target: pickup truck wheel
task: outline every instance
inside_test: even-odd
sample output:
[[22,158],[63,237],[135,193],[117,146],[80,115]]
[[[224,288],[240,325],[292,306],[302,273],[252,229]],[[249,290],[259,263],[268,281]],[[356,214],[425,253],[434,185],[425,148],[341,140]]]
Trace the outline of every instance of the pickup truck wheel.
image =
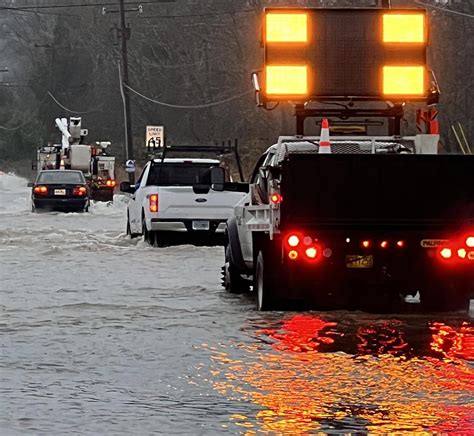
[[130,223],[129,218],[127,213],[127,220],[126,233],[128,237],[129,235],[131,239],[133,239],[139,236],[139,234],[133,233],[132,234],[131,227]]
[[143,216],[142,221],[142,230],[143,240],[147,243],[152,246],[154,245],[154,232],[147,229],[146,224],[145,218]]
[[233,263],[231,259],[230,250],[230,246],[227,246],[225,252],[225,265],[222,267],[223,283],[224,288],[229,292],[234,294],[238,294],[242,293],[249,292],[250,288],[248,280],[243,279],[239,270]]
[[275,271],[272,270],[268,257],[263,251],[259,251],[257,256],[254,277],[254,286],[257,296],[257,308],[259,311],[278,310],[279,302],[275,294],[277,287],[275,280]]
[[142,228],[143,240],[147,243],[152,246],[156,246],[157,244],[156,232],[152,230],[148,230],[146,226],[145,218],[143,216],[142,221]]

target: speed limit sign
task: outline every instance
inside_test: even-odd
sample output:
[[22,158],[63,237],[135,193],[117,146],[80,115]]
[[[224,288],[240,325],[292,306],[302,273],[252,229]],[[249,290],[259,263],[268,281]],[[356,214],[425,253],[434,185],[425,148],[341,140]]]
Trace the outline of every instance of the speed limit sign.
[[147,148],[150,149],[162,148],[164,145],[164,126],[146,126],[146,141],[145,143]]

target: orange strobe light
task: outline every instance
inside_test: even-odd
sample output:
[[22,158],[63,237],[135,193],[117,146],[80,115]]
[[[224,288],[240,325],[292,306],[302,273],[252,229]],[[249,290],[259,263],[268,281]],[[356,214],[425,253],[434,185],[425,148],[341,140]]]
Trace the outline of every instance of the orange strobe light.
[[291,250],[288,254],[289,259],[292,260],[296,260],[298,257],[298,252],[295,250]]

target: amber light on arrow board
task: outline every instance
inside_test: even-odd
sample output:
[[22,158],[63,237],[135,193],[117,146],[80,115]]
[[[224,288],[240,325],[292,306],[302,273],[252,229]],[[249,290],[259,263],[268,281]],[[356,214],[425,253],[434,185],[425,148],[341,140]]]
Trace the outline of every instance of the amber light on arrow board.
[[308,94],[308,66],[297,66],[285,65],[283,66],[267,65],[265,71],[266,91],[267,95],[286,95],[303,96]]
[[266,42],[273,43],[271,42],[282,43],[293,42],[306,43],[308,40],[308,17],[306,13],[266,13],[265,38]]
[[383,66],[383,91],[384,95],[403,96],[414,96],[419,95],[421,96],[425,94],[425,66]]
[[425,18],[424,14],[384,14],[383,19],[383,43],[426,43]]

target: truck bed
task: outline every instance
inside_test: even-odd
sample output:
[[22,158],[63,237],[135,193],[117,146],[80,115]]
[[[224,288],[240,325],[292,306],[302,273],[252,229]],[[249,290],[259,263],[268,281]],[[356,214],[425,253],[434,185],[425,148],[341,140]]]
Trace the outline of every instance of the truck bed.
[[281,192],[284,199],[281,210],[281,226],[314,225],[361,225],[375,223],[379,225],[411,225],[416,224],[431,225],[440,225],[457,222],[474,222],[474,156],[450,155],[401,155],[379,154],[337,154],[323,155],[311,153],[287,154],[282,164],[282,181]]

